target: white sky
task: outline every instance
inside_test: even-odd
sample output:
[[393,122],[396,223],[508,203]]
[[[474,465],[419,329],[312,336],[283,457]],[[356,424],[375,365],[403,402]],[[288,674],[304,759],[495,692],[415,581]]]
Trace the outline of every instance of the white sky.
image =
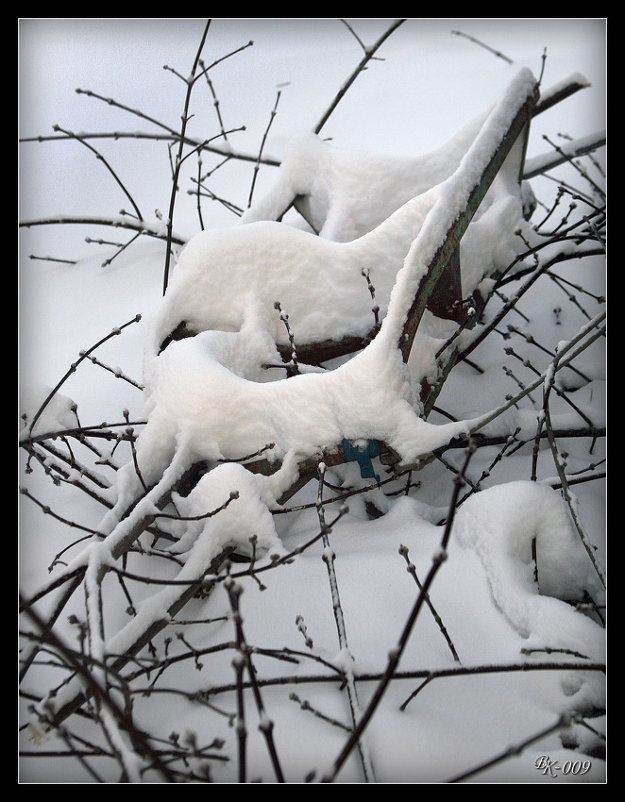
[[[422,154],[440,145],[465,122],[493,102],[519,66],[529,66],[537,76],[541,71],[543,50],[547,50],[544,86],[549,87],[574,72],[581,72],[593,85],[585,90],[534,122],[528,157],[548,150],[541,133],[555,134],[554,126],[577,139],[605,127],[606,19],[427,19],[411,18],[392,34],[378,53],[384,60],[373,60],[351,87],[322,132],[339,146],[405,155]],[[50,135],[55,123],[75,132],[158,131],[150,122],[74,91],[77,87],[94,91],[179,128],[186,85],[162,65],[168,64],[185,76],[190,69],[207,20],[202,18],[40,19],[19,19],[20,136]],[[256,154],[280,88],[281,100],[264,151],[278,158],[291,135],[313,128],[363,54],[360,46],[344,24],[332,18],[213,19],[202,55],[207,64],[252,40],[254,44],[210,70],[226,128],[247,127],[231,137],[235,148]],[[114,214],[128,202],[85,146],[70,142],[20,145],[20,219],[52,214]],[[162,207],[167,203],[168,161],[166,147],[126,141],[93,141],[144,204]],[[197,88],[192,96],[190,134],[200,139],[217,132],[214,105],[206,87]],[[389,18],[348,20],[365,43],[371,45],[392,22]],[[474,36],[514,60],[513,67],[467,39],[450,34],[455,29]],[[66,233],[56,229],[29,233],[38,240],[53,233],[54,243]]]

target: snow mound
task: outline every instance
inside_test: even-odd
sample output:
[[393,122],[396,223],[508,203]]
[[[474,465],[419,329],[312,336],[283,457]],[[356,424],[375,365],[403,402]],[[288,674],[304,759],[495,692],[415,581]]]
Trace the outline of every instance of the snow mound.
[[[593,659],[604,659],[604,632],[600,627],[563,600],[583,598],[584,591],[592,592],[598,590],[591,563],[578,536],[573,530],[563,501],[559,493],[543,485],[528,481],[516,481],[488,489],[470,498],[458,510],[454,523],[453,534],[463,547],[473,549],[481,561],[496,605],[522,637],[527,638],[527,648],[544,648],[573,650]],[[533,556],[533,540],[535,544],[536,561]]]

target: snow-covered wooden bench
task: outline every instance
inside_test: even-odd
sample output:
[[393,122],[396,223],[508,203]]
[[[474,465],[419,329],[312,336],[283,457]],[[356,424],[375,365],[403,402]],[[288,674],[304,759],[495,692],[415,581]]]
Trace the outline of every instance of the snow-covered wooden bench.
[[[441,362],[433,355],[457,328],[457,320],[443,321],[431,314],[431,299],[442,286],[448,293],[449,306],[463,294],[472,295],[484,278],[505,267],[524,245],[517,232],[524,222],[520,184],[528,129],[538,91],[531,72],[522,69],[496,105],[485,115],[477,132],[470,131],[470,144],[450,176],[406,203],[372,231],[351,242],[335,242],[279,223],[261,221],[198,235],[183,252],[166,295],[155,317],[147,350],[159,377],[181,352],[194,349],[176,342],[163,350],[182,319],[192,332],[213,331],[204,339],[223,375],[221,379],[204,378],[205,384],[221,384],[229,373],[237,373],[238,395],[228,402],[216,397],[211,402],[216,410],[241,407],[238,416],[257,416],[254,411],[244,412],[242,405],[248,391],[267,395],[284,393],[285,401],[295,390],[295,385],[278,382],[259,390],[257,384],[264,379],[253,371],[262,361],[271,362],[273,342],[287,355],[291,346],[274,304],[279,301],[294,325],[298,359],[305,363],[310,355],[334,356],[362,349],[376,333],[376,338],[364,351],[379,351],[378,338],[388,339],[385,329],[402,324],[389,350],[398,352],[410,371],[409,383],[420,389],[413,406],[426,402],[430,408],[436,395],[431,389],[453,364],[454,351],[450,348]],[[372,329],[371,299],[360,269],[370,271],[384,319],[379,333]],[[159,378],[164,396],[179,382],[181,400],[203,394],[199,386],[185,386],[185,380],[175,379],[173,366],[167,379]],[[250,438],[245,447],[231,448],[225,458],[240,458],[274,441],[270,425],[263,443]],[[249,463],[250,470],[273,472],[288,449],[277,446],[272,459],[255,459]],[[329,452],[341,460],[341,441],[319,434]],[[328,374],[301,379],[307,386],[338,381]],[[396,460],[395,448],[380,436],[379,454]],[[370,427],[353,433],[352,440],[372,439]],[[374,396],[369,389],[353,402],[360,406]],[[341,377],[355,368],[343,366]],[[346,399],[351,394],[345,386],[341,393]],[[259,332],[268,335],[259,346]],[[385,371],[377,365],[379,381]],[[312,401],[307,403],[314,418]]]
[[[406,466],[480,425],[480,419],[435,425],[424,420],[418,377],[434,366],[431,332],[419,339],[429,297],[452,259],[489,188],[502,182],[489,209],[493,217],[475,244],[487,244],[489,231],[496,237],[500,223],[520,214],[508,187],[517,183],[524,150],[522,133],[528,125],[537,96],[536,80],[528,69],[519,72],[485,120],[454,173],[425,196],[423,218],[394,279],[386,313],[376,337],[363,350],[334,370],[305,372],[277,381],[260,381],[259,365],[275,344],[261,305],[250,302],[241,330],[204,330],[193,337],[171,342],[162,352],[158,347],[163,323],[174,308],[165,302],[163,315],[158,315],[146,351],[147,424],[137,440],[135,458],[117,472],[117,502],[98,527],[103,538],[94,538],[53,583],[63,587],[56,611],[84,579],[88,606],[97,604],[99,586],[110,565],[126,553],[187,481],[188,504],[204,510],[215,508],[215,499],[223,497],[223,508],[236,496],[243,512],[249,512],[263,544],[272,542],[270,511],[312,475],[321,459],[329,465],[349,458],[343,444],[376,443]],[[109,666],[116,671],[163,627],[199,588],[219,555],[237,533],[240,519],[223,532],[208,519],[198,528],[190,527],[183,540],[187,558],[176,582],[159,591],[111,640],[91,644],[92,653],[110,657]],[[77,678],[44,701],[47,715],[58,722],[78,707],[90,692]],[[234,227],[236,238],[246,239],[255,224]],[[287,227],[277,223],[262,233],[280,230]],[[298,291],[307,293],[305,282]]]

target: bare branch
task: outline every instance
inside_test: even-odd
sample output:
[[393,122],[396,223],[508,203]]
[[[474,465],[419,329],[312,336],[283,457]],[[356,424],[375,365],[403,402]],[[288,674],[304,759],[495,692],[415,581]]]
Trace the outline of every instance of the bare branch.
[[122,330],[133,324],[141,320],[141,315],[136,315],[133,319],[112,330],[110,334],[106,335],[86,351],[81,352],[77,361],[71,365],[69,369],[57,384],[50,392],[37,411],[34,415],[29,425],[29,433],[32,433],[34,427],[45,409],[64,383],[75,370],[81,362],[89,357],[91,353],[112,337],[121,334]]
[[101,161],[113,177],[115,181],[122,190],[134,208],[140,222],[143,218],[139,209],[133,198],[119,177],[104,157],[94,148],[79,135],[73,132],[64,129],[58,125],[54,125],[52,130],[60,131],[70,138],[77,141],[86,147],[95,154],[97,159]]
[[366,67],[367,63],[372,59],[375,53],[392,33],[406,20],[400,19],[393,23],[381,37],[370,47],[365,49],[365,54],[353,72],[340,89],[329,107],[323,115],[314,130],[315,134],[319,134],[331,115],[347,92],[358,76]]

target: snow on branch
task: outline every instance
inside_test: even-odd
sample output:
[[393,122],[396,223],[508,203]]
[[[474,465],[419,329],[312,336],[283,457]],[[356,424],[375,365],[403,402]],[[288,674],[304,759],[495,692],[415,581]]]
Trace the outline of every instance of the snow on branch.
[[592,152],[606,144],[606,131],[600,131],[572,141],[551,151],[527,160],[524,172],[524,178],[528,179],[544,173],[570,160]]

